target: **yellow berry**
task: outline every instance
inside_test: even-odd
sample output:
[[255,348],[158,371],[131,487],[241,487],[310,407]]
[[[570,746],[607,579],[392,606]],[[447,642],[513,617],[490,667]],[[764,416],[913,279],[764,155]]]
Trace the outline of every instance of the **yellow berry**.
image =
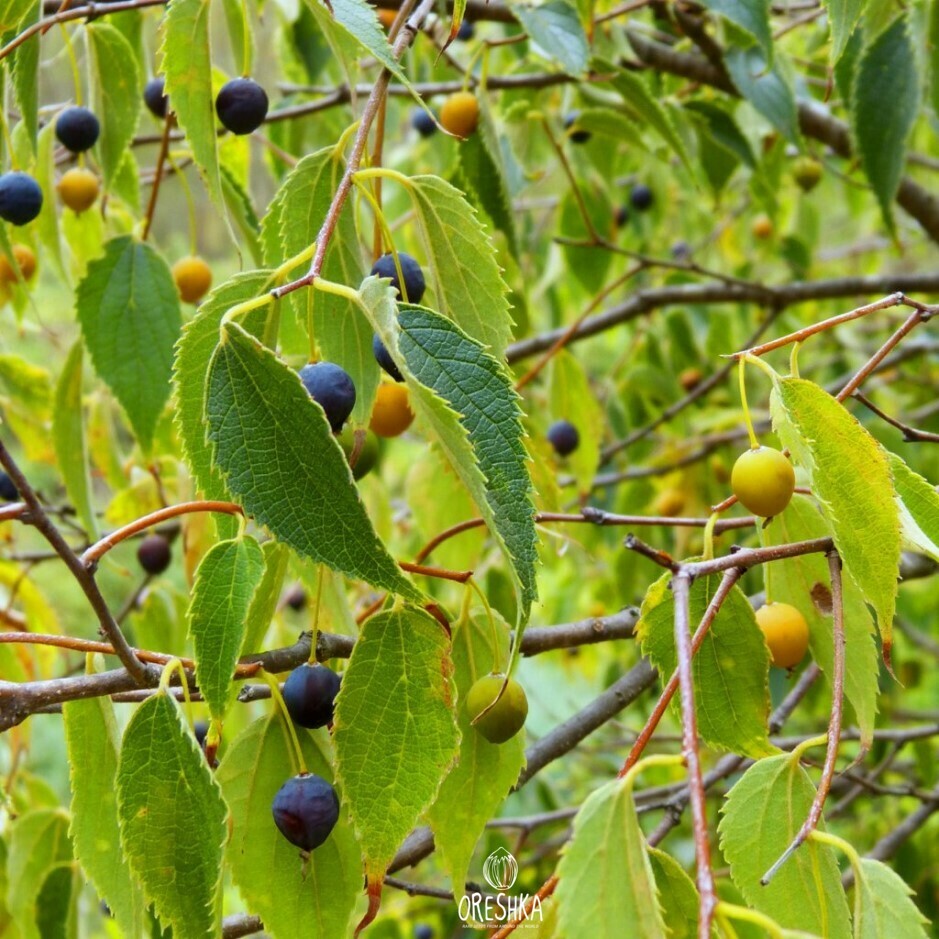
[[763,633],[771,654],[772,664],[777,667],[790,669],[797,665],[805,655],[809,644],[809,630],[806,620],[800,611],[790,604],[778,602],[765,604],[756,613],[756,620]]
[[469,92],[462,91],[450,95],[444,103],[440,111],[439,120],[444,129],[458,137],[465,138],[471,135],[476,129],[479,117],[479,106],[475,95]]
[[754,237],[761,240],[767,240],[771,238],[774,232],[773,223],[767,215],[761,214],[753,220],[751,229]]
[[[513,679],[507,679],[501,674],[489,674],[477,680],[470,688],[466,696],[466,712],[475,729],[490,743],[501,744],[515,736],[524,725],[528,711],[527,697],[521,685]],[[504,683],[506,689],[496,701]],[[485,714],[481,714],[489,705],[493,705]]]
[[75,167],[70,169],[62,176],[57,185],[57,191],[63,204],[77,213],[85,211],[93,205],[99,193],[99,181],[96,175],[88,169],[81,167]]
[[686,392],[692,392],[704,379],[704,374],[700,368],[691,367],[682,371],[679,376],[679,383]]
[[686,497],[684,493],[677,489],[673,488],[662,491],[653,503],[653,513],[660,516],[673,517],[681,515],[686,505]]
[[[36,269],[36,257],[34,253],[28,246],[21,244],[15,244],[12,249],[13,256],[22,278],[27,281],[32,277]],[[6,255],[0,254],[0,282],[11,284],[18,282],[16,274]]]
[[172,274],[181,298],[185,302],[194,304],[198,303],[211,287],[212,279],[211,271],[205,261],[198,257],[192,256],[180,259],[173,265]]
[[810,156],[800,156],[793,162],[793,176],[798,186],[805,192],[809,192],[817,186],[821,179],[823,171],[822,163]]
[[742,505],[757,516],[772,517],[783,511],[790,502],[795,486],[795,474],[791,463],[779,450],[761,446],[744,452],[736,461],[731,474],[731,486],[735,496]]
[[384,383],[379,386],[369,426],[377,436],[386,438],[399,436],[410,426],[415,416],[409,405],[408,387],[397,383]]

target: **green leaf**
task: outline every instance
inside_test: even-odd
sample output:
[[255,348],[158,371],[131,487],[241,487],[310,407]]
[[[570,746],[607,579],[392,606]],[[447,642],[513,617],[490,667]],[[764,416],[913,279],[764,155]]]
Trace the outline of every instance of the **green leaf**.
[[[12,84],[15,98],[32,152],[36,154],[38,129],[40,37],[37,33],[21,44],[11,55]],[[40,1],[28,4],[31,8],[19,27],[21,31],[37,22],[41,13],[42,5]]]
[[807,774],[789,754],[761,760],[754,764],[731,790],[722,807],[722,817],[719,827],[722,851],[730,865],[732,878],[750,905],[769,916],[783,927],[802,930],[832,939],[848,939],[851,935],[850,917],[834,851],[809,839],[781,868],[767,886],[760,885],[760,878],[787,848],[806,819],[816,791]]
[[900,529],[890,468],[883,448],[842,405],[818,386],[806,380],[790,378],[777,382],[771,397],[771,410],[774,426],[782,442],[792,453],[794,461],[808,472],[812,491],[832,529],[832,536],[845,566],[875,611],[883,642],[885,660],[889,660],[900,551]]
[[220,933],[222,852],[227,836],[228,811],[219,788],[195,739],[184,723],[179,705],[163,688],[136,708],[123,736],[116,783],[122,845],[127,865],[142,887],[164,929],[170,926],[178,937],[216,936]]
[[406,597],[419,600],[422,594],[405,578],[374,531],[342,451],[331,432],[321,407],[310,399],[297,374],[235,323],[223,325],[223,338],[209,366],[206,407],[208,436],[215,446],[215,464],[224,472],[228,488],[239,497],[247,512],[269,528],[278,539],[314,561]]
[[768,0],[703,0],[703,5],[713,13],[718,14],[740,27],[754,39],[760,47],[767,62],[772,63],[773,57],[773,43],[769,17],[770,10]]
[[373,277],[363,282],[361,297],[387,349],[408,379],[412,406],[423,416],[447,455],[453,469],[466,486],[511,565],[521,602],[522,620],[527,621],[530,606],[538,594],[534,569],[537,540],[518,401],[505,368],[454,324],[432,310],[393,302],[390,289]]
[[365,622],[346,669],[337,701],[333,737],[336,751],[338,775],[365,858],[367,877],[380,880],[401,843],[436,795],[441,779],[457,755],[460,737],[453,715],[454,694],[448,635],[434,618],[416,609],[404,608],[375,615]]
[[[768,684],[769,654],[748,599],[736,586],[725,600],[693,661],[695,703],[700,736],[711,745],[757,758],[775,752],[767,737],[769,703]],[[674,638],[674,601],[669,585],[671,574],[665,574],[650,587],[643,602],[637,632],[643,652],[659,670],[663,683],[667,682],[677,666]],[[692,585],[689,608],[691,633],[696,630],[721,580],[718,576],[697,579]]]
[[927,939],[926,926],[928,922],[911,899],[913,892],[899,875],[880,861],[868,858],[860,858],[855,869],[855,927],[854,936],[858,939]]
[[33,0],[0,0],[0,35],[9,33],[15,30],[30,10],[33,4]]
[[[226,854],[232,877],[249,909],[261,917],[266,931],[273,936],[297,936],[336,937],[348,935],[350,918],[362,885],[361,857],[345,811],[326,842],[311,853],[309,862],[304,863],[296,847],[290,844],[277,829],[270,814],[274,796],[286,780],[297,772],[295,757],[281,718],[274,712],[252,723],[230,744],[215,774],[231,811],[232,835]],[[331,781],[329,738],[324,731],[312,733],[296,728],[308,770]]]
[[[207,445],[204,419],[206,390],[206,375],[211,358],[218,344],[220,323],[226,312],[237,304],[261,295],[272,286],[273,271],[260,270],[236,275],[212,291],[201,304],[195,317],[184,327],[177,346],[173,377],[175,393],[174,414],[183,453],[192,473],[196,488],[207,499],[226,499],[230,496],[219,472],[212,462],[210,449]],[[268,311],[260,308],[249,312],[242,321],[243,328],[258,336],[264,331]]]
[[904,168],[908,140],[919,111],[920,83],[916,65],[916,52],[905,17],[901,17],[865,48],[859,60],[850,103],[850,121],[861,163],[878,199],[888,229],[893,230],[893,203]]
[[564,849],[557,873],[559,880],[555,894],[558,906],[558,933],[562,936],[589,936],[593,939],[610,939],[623,936],[623,924],[628,923],[634,935],[650,939],[664,939],[667,935],[648,852],[638,819],[630,785],[623,779],[615,779],[593,792],[583,804],[574,819],[572,837]]
[[589,45],[577,11],[565,0],[550,0],[537,6],[514,4],[511,10],[531,39],[548,59],[556,62],[569,74],[575,77],[581,76],[586,71],[589,54]]
[[551,420],[568,420],[577,428],[579,436],[578,448],[566,459],[566,465],[576,481],[578,493],[585,496],[590,494],[600,459],[600,445],[605,425],[605,415],[597,400],[585,371],[578,360],[565,349],[552,358],[550,399],[551,405]]
[[666,852],[653,848],[648,848],[648,854],[654,876],[669,939],[696,939],[698,928],[699,897],[694,883],[682,866]]
[[477,679],[504,667],[508,654],[509,626],[497,615],[493,623],[483,611],[476,611],[453,626],[452,654],[457,692],[457,716],[461,739],[458,762],[445,778],[428,816],[437,849],[450,876],[456,901],[462,898],[469,866],[476,846],[486,826],[510,791],[525,764],[524,734],[518,734],[502,745],[491,744],[472,727],[462,704],[469,689]]
[[435,308],[452,319],[468,335],[485,345],[493,356],[501,357],[511,337],[512,322],[506,297],[508,289],[502,277],[493,246],[474,210],[457,189],[437,176],[416,176],[409,179],[406,184],[415,208],[428,262],[427,279],[432,282],[436,301]]
[[[848,570],[842,570],[845,640],[845,694],[854,711],[861,733],[862,747],[872,743],[877,707],[879,665],[876,647],[873,640],[874,622],[863,595]],[[815,554],[773,562],[770,574],[774,598],[795,606],[805,617],[810,629],[810,647],[812,658],[822,670],[830,687],[834,662],[832,626],[829,604],[821,611],[814,601],[815,595],[828,600],[830,588],[830,574],[825,556]],[[776,518],[766,532],[768,544],[787,544],[831,536],[831,530],[809,498],[797,494],[785,511]]]
[[92,75],[93,107],[101,122],[101,133],[96,146],[102,169],[106,188],[110,189],[117,175],[123,159],[134,137],[139,119],[142,83],[138,73],[137,59],[129,42],[116,28],[108,24],[95,22],[87,27]]
[[231,703],[233,686],[232,675],[240,655],[247,628],[247,618],[254,593],[264,573],[264,556],[255,538],[244,536],[233,540],[217,542],[204,556],[196,572],[188,615],[190,635],[194,642],[197,682],[213,717],[221,721]]
[[826,0],[825,6],[827,8],[832,40],[830,56],[830,63],[833,67],[838,63],[844,53],[861,17],[864,7],[864,0]]
[[705,125],[709,137],[718,146],[722,148],[750,167],[754,168],[758,165],[749,141],[740,129],[733,116],[728,111],[714,103],[705,101],[693,101],[686,104],[684,109]]
[[145,449],[149,449],[158,419],[169,396],[174,346],[181,328],[181,314],[177,290],[165,261],[148,245],[128,236],[120,236],[107,242],[104,256],[92,261],[76,291],[76,308],[83,335],[96,370],[125,410],[137,437]]
[[915,549],[939,561],[939,495],[934,486],[921,476],[910,469],[906,463],[896,454],[888,453],[900,511],[901,536]]
[[97,537],[97,523],[91,500],[88,457],[85,441],[82,403],[83,347],[81,342],[76,342],[69,353],[56,387],[52,434],[56,455],[68,496],[89,536],[93,539]]
[[728,49],[725,59],[725,63],[735,86],[744,98],[778,130],[790,143],[798,144],[800,139],[796,103],[792,89],[782,73],[778,62],[771,67],[756,45],[745,49],[736,47]]
[[76,858],[100,897],[107,903],[121,932],[127,936],[138,936],[143,928],[145,905],[139,887],[133,882],[121,851],[117,803],[114,783],[118,766],[119,735],[111,701],[107,696],[66,702],[62,710],[69,759],[72,818],[70,832]]
[[38,901],[48,875],[55,869],[72,862],[72,853],[68,835],[69,815],[61,809],[43,808],[27,812],[18,817],[9,829],[9,851],[7,861],[7,907],[22,939],[44,939],[38,926],[39,912]]
[[[875,193],[888,228],[893,231],[893,200],[897,193],[906,160],[907,142],[919,111],[919,77],[916,67],[916,53],[905,18],[901,17],[865,48],[858,62],[850,109],[851,127],[864,171]],[[890,107],[884,107],[884,101],[890,101]]]
[[273,541],[268,541],[262,546],[264,565],[264,572],[251,601],[246,618],[245,637],[242,648],[242,655],[248,655],[258,651],[276,610],[289,560],[289,551],[285,546]]
[[224,212],[218,153],[216,121],[212,88],[212,58],[209,29],[210,0],[171,0],[161,23],[160,53],[162,70],[165,77],[165,91],[172,102],[172,107],[213,202]]

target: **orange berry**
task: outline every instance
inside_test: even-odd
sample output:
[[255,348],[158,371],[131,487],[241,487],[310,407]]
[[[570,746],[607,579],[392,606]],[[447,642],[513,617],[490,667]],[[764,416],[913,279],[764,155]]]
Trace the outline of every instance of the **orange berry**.
[[476,129],[479,118],[479,107],[476,97],[470,92],[462,91],[450,95],[444,103],[440,111],[439,120],[444,129],[458,137],[465,138],[471,135]]
[[397,14],[397,11],[393,9],[380,9],[377,11],[379,20],[386,30],[390,28],[393,24]]
[[762,214],[756,217],[752,223],[751,230],[754,237],[761,240],[767,240],[771,238],[774,232],[774,226],[768,215]]
[[679,377],[679,383],[686,392],[690,392],[698,386],[704,378],[704,374],[700,368],[691,367],[682,371]]
[[[22,244],[15,244],[12,249],[13,256],[22,278],[27,281],[32,277],[36,269],[36,257],[31,248]],[[6,255],[0,255],[0,282],[12,284],[17,282],[17,276]]]
[[56,187],[60,198],[63,204],[77,213],[84,212],[93,205],[98,195],[100,186],[97,176],[88,169],[81,167],[73,167],[62,176]]
[[765,605],[756,611],[756,620],[763,633],[771,654],[772,664],[777,667],[790,669],[797,665],[805,655],[809,644],[809,630],[806,620],[800,611],[790,604],[778,602],[773,602]]
[[389,438],[399,436],[409,427],[415,416],[409,405],[408,391],[406,386],[398,383],[384,383],[379,386],[369,426],[377,436]]
[[172,266],[172,274],[181,298],[185,302],[194,304],[198,303],[211,287],[212,279],[212,273],[205,261],[198,257],[190,256],[179,260]]

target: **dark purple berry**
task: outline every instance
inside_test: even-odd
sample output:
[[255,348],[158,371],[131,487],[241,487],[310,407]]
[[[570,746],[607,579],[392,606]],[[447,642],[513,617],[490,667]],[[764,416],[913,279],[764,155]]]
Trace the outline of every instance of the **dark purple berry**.
[[60,143],[73,153],[79,153],[89,150],[97,141],[100,131],[100,124],[98,118],[90,109],[80,106],[75,106],[64,109],[59,115],[55,124],[55,134]]
[[338,433],[354,408],[356,397],[356,391],[353,381],[346,371],[334,363],[322,361],[304,366],[299,373],[300,378],[309,395],[322,407],[333,432]]
[[168,109],[168,98],[165,93],[165,81],[163,76],[155,77],[148,81],[144,89],[143,96],[146,106],[155,117],[161,120],[165,119]]
[[284,597],[285,604],[291,609],[295,611],[301,611],[305,606],[307,601],[306,592],[300,584],[295,584],[289,588]]
[[10,476],[5,472],[0,472],[0,499],[7,502],[16,502],[20,501],[19,493]]
[[633,188],[630,194],[630,200],[633,207],[638,211],[642,212],[646,211],[652,207],[654,200],[654,195],[651,189],[647,186],[643,184],[637,184]]
[[691,247],[687,241],[681,240],[672,245],[671,250],[672,257],[677,261],[684,262],[690,260],[692,253]]
[[564,120],[564,128],[569,132],[568,136],[572,143],[579,144],[587,143],[592,136],[590,131],[577,127],[577,123],[580,117],[580,111],[575,111],[568,114]]
[[204,748],[206,738],[209,728],[208,722],[204,720],[196,720],[193,726],[193,730],[195,738],[200,748]]
[[169,542],[163,535],[155,534],[147,537],[140,543],[137,553],[138,561],[145,572],[152,575],[157,575],[163,573],[169,565],[171,560],[171,551]]
[[475,28],[473,23],[465,19],[461,23],[457,33],[456,38],[459,41],[467,41],[474,37]]
[[557,454],[562,457],[567,456],[576,450],[579,444],[579,433],[576,427],[566,420],[559,420],[552,424],[548,431],[547,437]]
[[373,334],[373,353],[376,360],[380,367],[391,377],[397,382],[403,382],[404,378],[378,334]]
[[415,926],[413,934],[414,939],[434,939],[434,931],[432,927],[426,924],[419,924]]
[[[398,252],[398,257],[404,279],[405,291],[407,295],[407,302],[414,304],[419,304],[424,294],[426,287],[424,276],[420,266],[414,258],[405,252]],[[400,284],[398,277],[393,255],[389,253],[382,256],[373,264],[370,274],[384,278],[390,278],[392,287],[398,292],[398,298],[401,298]]]
[[272,813],[276,826],[289,842],[306,852],[310,852],[326,841],[338,820],[340,809],[338,797],[333,787],[323,778],[314,774],[303,774],[290,778],[276,794],[272,806]]
[[293,670],[284,684],[283,695],[288,712],[295,723],[304,728],[313,729],[329,725],[333,720],[335,698],[341,686],[341,679],[339,675],[325,666],[304,664]]
[[43,193],[35,179],[23,172],[15,171],[0,175],[0,218],[14,225],[22,226],[34,220],[40,212],[43,202]]
[[228,130],[237,135],[247,135],[256,130],[263,122],[267,114],[269,104],[267,94],[261,86],[250,78],[236,78],[226,83],[220,90],[216,99],[216,112],[220,121]]
[[433,117],[424,109],[416,106],[412,111],[411,120],[412,127],[423,137],[428,137],[434,134],[437,130],[437,126]]

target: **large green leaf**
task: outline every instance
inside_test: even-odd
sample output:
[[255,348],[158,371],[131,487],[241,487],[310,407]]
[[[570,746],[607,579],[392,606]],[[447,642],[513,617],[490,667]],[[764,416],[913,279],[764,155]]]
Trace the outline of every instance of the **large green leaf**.
[[[845,695],[854,710],[864,746],[869,746],[872,740],[877,708],[879,665],[876,647],[873,640],[874,622],[863,596],[848,570],[843,570],[842,575],[845,640]],[[805,617],[810,629],[810,647],[812,659],[818,664],[831,685],[834,655],[831,614],[826,603],[821,610],[814,600],[827,598],[830,590],[830,574],[827,561],[822,555],[814,554],[774,562],[767,569],[773,599],[794,605]],[[785,511],[775,518],[767,533],[767,544],[787,544],[831,536],[831,530],[809,498],[797,494]]]
[[861,17],[865,5],[864,0],[826,0],[825,5],[827,9],[831,32],[831,45],[830,62],[833,66],[838,63],[844,53]]
[[772,63],[773,53],[773,43],[769,17],[770,7],[768,0],[703,0],[703,5],[712,12],[720,15],[740,27],[756,40],[768,62]]
[[549,60],[557,62],[567,73],[576,77],[583,75],[586,69],[589,55],[589,44],[576,9],[566,0],[549,0],[536,6],[518,3],[513,5],[512,11],[532,40]]
[[[695,704],[700,736],[711,745],[757,758],[776,751],[767,738],[769,699],[767,681],[769,654],[747,598],[736,586],[725,600],[693,661]],[[669,585],[671,574],[665,574],[650,587],[643,602],[637,633],[642,649],[667,681],[677,666],[674,636],[674,601]],[[696,630],[720,582],[718,576],[697,579],[692,586],[689,606],[691,631]]]
[[441,315],[421,307],[394,303],[390,289],[373,277],[363,282],[361,298],[386,347],[408,380],[412,403],[440,442],[455,472],[466,486],[509,561],[520,592],[522,617],[525,621],[537,593],[535,577],[536,537],[530,480],[523,443],[518,400],[504,367],[478,343]]
[[114,27],[105,23],[96,22],[89,25],[87,31],[93,79],[92,84],[94,109],[101,122],[101,131],[97,146],[106,188],[110,188],[133,139],[139,119],[141,98],[141,87],[136,56],[128,40]]
[[435,796],[443,775],[458,754],[459,733],[453,714],[454,692],[448,635],[434,618],[419,610],[404,608],[375,615],[367,620],[353,650],[337,700],[334,730],[338,775],[365,858],[367,877],[379,881],[403,840]]
[[228,811],[219,788],[192,733],[185,726],[179,705],[167,691],[161,689],[137,708],[126,729],[121,746],[116,783],[122,847],[127,865],[144,890],[164,928],[171,927],[178,938],[216,936],[220,933],[222,852],[227,836]]
[[855,870],[855,939],[927,939],[926,926],[928,922],[911,899],[913,892],[899,875],[880,861],[868,858],[860,858]]
[[242,655],[251,654],[259,650],[275,612],[281,591],[290,553],[288,548],[272,540],[265,542],[262,548],[264,563],[264,572],[252,598],[246,617],[245,636],[242,648]]
[[[184,327],[177,347],[174,367],[175,405],[174,413],[183,453],[192,473],[196,488],[206,499],[229,498],[228,493],[220,474],[212,462],[210,449],[207,445],[204,419],[206,390],[205,381],[209,363],[218,344],[220,320],[231,307],[262,294],[273,285],[272,272],[260,270],[236,275],[212,291],[202,303],[196,316]],[[242,327],[258,336],[263,332],[267,318],[267,311],[260,307],[241,320]]]
[[506,297],[507,291],[491,241],[473,209],[457,189],[437,176],[415,176],[406,181],[415,208],[428,260],[427,279],[433,285],[436,307],[470,336],[489,348],[491,355],[501,357],[511,336],[512,322]]
[[57,869],[72,863],[72,851],[68,836],[69,815],[60,809],[40,808],[21,815],[9,829],[9,851],[7,859],[7,907],[22,939],[45,939],[39,923],[40,913],[39,900],[48,877]]
[[247,619],[253,596],[264,572],[264,556],[256,540],[248,535],[235,539],[216,543],[202,559],[196,572],[188,615],[190,635],[194,642],[197,683],[214,718],[222,720],[231,702],[233,688],[232,675],[240,655],[247,628]]
[[574,819],[572,838],[565,848],[557,872],[559,883],[555,894],[558,906],[558,933],[563,936],[589,936],[593,939],[611,939],[623,936],[623,925],[628,923],[634,935],[649,939],[665,939],[667,934],[648,852],[635,808],[631,788],[624,779],[614,779],[593,792],[584,803]]
[[899,456],[889,452],[888,455],[900,509],[900,524],[903,538],[917,550],[939,561],[939,494],[933,485],[917,473],[913,472]]
[[467,872],[477,843],[486,826],[515,783],[525,763],[524,734],[518,734],[504,744],[492,744],[473,728],[462,704],[472,684],[492,671],[503,669],[507,660],[509,627],[496,613],[495,623],[482,611],[476,611],[454,625],[452,654],[457,688],[458,722],[461,738],[458,762],[445,778],[435,801],[428,814],[437,849],[450,876],[457,903],[463,895]]
[[30,10],[33,0],[3,0],[0,3],[0,35],[7,34],[16,28]]
[[219,165],[216,122],[212,86],[212,57],[209,28],[210,0],[171,0],[161,23],[160,51],[162,70],[165,77],[165,90],[172,103],[172,109],[182,130],[211,197],[219,210],[224,211],[224,206]]
[[658,849],[650,848],[648,853],[652,868],[669,939],[696,939],[698,928],[699,898],[695,884],[681,865],[670,855]]
[[119,735],[111,701],[107,696],[67,702],[63,706],[63,719],[69,758],[72,818],[70,832],[76,858],[99,895],[107,904],[120,930],[127,936],[138,936],[144,924],[145,905],[140,889],[133,881],[121,851],[115,781],[118,764]]
[[[34,34],[11,53],[12,84],[15,98],[32,152],[36,154],[38,129],[39,83],[40,37]],[[41,14],[42,2],[33,2],[28,4],[29,12],[22,22],[20,28],[22,30],[36,22]]]
[[[274,711],[249,725],[229,746],[216,773],[232,815],[232,835],[226,854],[234,881],[249,909],[261,917],[267,933],[275,937],[290,936],[337,937],[349,935],[349,919],[361,889],[362,871],[360,854],[345,811],[325,843],[315,850],[305,864],[295,846],[291,845],[275,827],[270,809],[275,795],[286,780],[297,772],[295,756],[281,718]],[[296,728],[308,770],[328,779],[332,779],[330,746],[325,731],[312,733]]]
[[236,324],[227,322],[209,369],[205,412],[216,465],[223,471],[228,488],[239,497],[247,512],[272,531],[277,538],[305,556],[341,572],[409,598],[420,599],[421,593],[406,579],[377,536],[365,510],[341,447],[335,440],[321,407],[310,399],[297,374]]
[[861,163],[879,201],[888,228],[893,229],[893,203],[904,168],[908,140],[919,111],[920,82],[916,65],[916,52],[905,17],[900,17],[865,48],[859,59],[850,104],[851,125]]
[[56,455],[68,496],[89,536],[94,539],[97,534],[97,522],[91,501],[88,456],[85,438],[82,403],[83,349],[81,342],[76,342],[67,357],[55,391],[52,433]]
[[123,407],[142,446],[149,449],[157,421],[169,396],[174,346],[181,328],[181,314],[177,290],[165,261],[148,245],[128,236],[120,236],[107,242],[104,256],[92,261],[76,291],[76,308],[83,335],[96,370]]
[[759,880],[789,845],[806,819],[816,791],[806,773],[789,754],[761,760],[754,764],[731,790],[722,807],[723,816],[719,826],[722,852],[730,865],[732,878],[750,905],[766,914],[782,926],[835,939],[849,939],[851,932],[849,912],[837,862],[832,849],[809,840],[783,865],[768,885],[762,886]]
[[890,468],[883,448],[842,405],[818,386],[808,380],[789,378],[777,382],[770,399],[774,426],[782,442],[791,451],[794,461],[808,472],[812,491],[831,527],[834,541],[845,567],[874,609],[883,640],[885,657],[889,657],[900,553],[900,528]]
[[788,141],[795,144],[799,142],[798,114],[794,94],[777,61],[774,65],[769,66],[763,53],[754,45],[745,49],[737,47],[729,49],[725,58],[726,66],[735,86],[744,98],[778,130]]

